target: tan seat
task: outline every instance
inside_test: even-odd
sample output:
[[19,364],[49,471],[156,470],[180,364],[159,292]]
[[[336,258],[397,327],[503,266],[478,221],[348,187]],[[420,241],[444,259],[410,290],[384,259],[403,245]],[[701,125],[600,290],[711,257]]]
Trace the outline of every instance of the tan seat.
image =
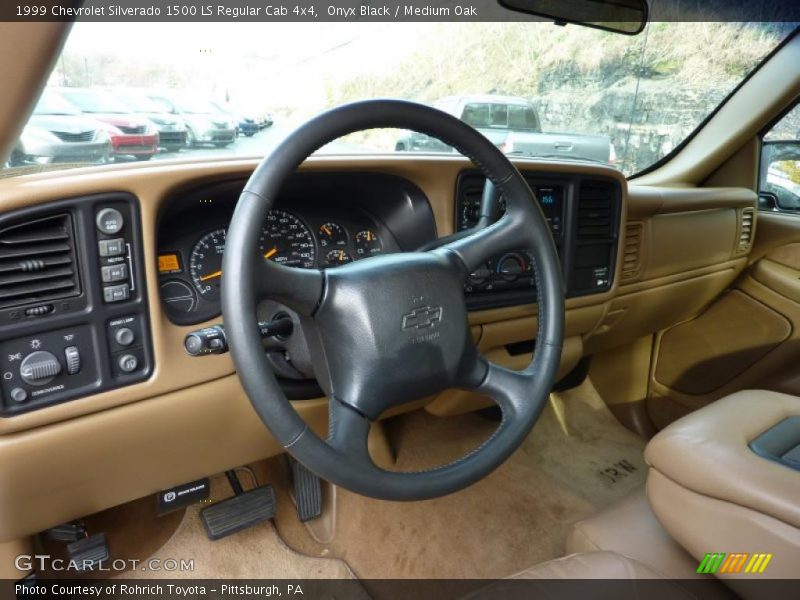
[[676,542],[660,524],[653,513],[646,496],[644,486],[620,501],[573,525],[567,536],[566,545],[567,554],[585,553],[605,550],[617,553],[656,567],[668,577],[677,579],[708,578],[712,576],[696,574],[698,562]]
[[[723,398],[676,421],[653,438],[646,448],[645,457],[650,467],[647,483],[647,495],[655,515],[672,537],[699,561],[708,552],[771,553],[769,567],[759,578],[793,579],[798,577],[800,560],[800,472],[757,455],[747,444],[788,417],[800,415],[800,397],[760,390],[746,390]],[[753,578],[746,571],[717,573],[743,597],[754,597],[742,589],[739,582]]]
[[666,575],[657,571],[638,561],[610,551],[598,551],[592,552],[571,554],[561,558],[548,561],[531,567],[509,577],[506,579],[667,579]]
[[499,581],[468,596],[470,600],[494,598],[518,598],[522,599],[537,598],[549,599],[564,598],[591,598],[595,600],[618,600],[622,598],[646,598],[650,600],[695,600],[708,597],[705,593],[705,587],[700,588],[696,586],[719,585],[715,582],[674,582],[661,573],[637,561],[612,552],[603,551],[575,554],[542,563]]

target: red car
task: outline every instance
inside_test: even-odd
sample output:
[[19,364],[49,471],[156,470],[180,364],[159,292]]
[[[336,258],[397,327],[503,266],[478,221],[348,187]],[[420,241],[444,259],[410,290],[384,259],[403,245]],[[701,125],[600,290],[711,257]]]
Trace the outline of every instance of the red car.
[[157,127],[145,117],[130,113],[127,107],[111,94],[103,91],[75,88],[62,88],[57,90],[64,99],[86,114],[105,125],[111,140],[114,156],[133,156],[139,160],[148,160],[158,152],[159,138]]

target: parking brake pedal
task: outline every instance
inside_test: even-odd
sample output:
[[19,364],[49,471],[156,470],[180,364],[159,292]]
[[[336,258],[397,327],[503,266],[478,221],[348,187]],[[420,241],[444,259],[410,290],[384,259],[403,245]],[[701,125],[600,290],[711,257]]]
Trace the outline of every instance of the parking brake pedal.
[[276,506],[275,492],[271,485],[265,485],[245,492],[203,508],[199,513],[209,539],[217,540],[260,523],[271,519],[275,516]]
[[322,503],[321,482],[318,476],[294,459],[290,457],[293,478],[294,493],[298,518],[302,523],[316,518],[320,516],[322,512]]
[[109,558],[109,550],[104,533],[99,533],[76,541],[67,545],[67,549],[71,560],[79,571],[91,571]]

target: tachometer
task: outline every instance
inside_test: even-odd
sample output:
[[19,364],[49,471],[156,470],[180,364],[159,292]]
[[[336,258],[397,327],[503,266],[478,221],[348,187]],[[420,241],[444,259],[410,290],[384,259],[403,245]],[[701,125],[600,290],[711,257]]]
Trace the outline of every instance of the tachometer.
[[195,245],[192,250],[189,262],[190,275],[196,288],[203,299],[209,301],[217,301],[220,296],[220,284],[222,272],[222,262],[226,239],[226,229],[218,229],[204,235]]
[[268,215],[260,240],[260,250],[264,257],[272,260],[279,264],[292,267],[312,268],[315,264],[316,254],[316,246],[310,230],[299,218],[288,212],[281,210],[272,210]]

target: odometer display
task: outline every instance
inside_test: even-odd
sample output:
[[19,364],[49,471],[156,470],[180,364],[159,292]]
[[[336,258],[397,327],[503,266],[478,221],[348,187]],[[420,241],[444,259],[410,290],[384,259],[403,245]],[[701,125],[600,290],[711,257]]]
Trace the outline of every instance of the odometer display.
[[297,216],[282,210],[272,210],[268,216],[260,240],[260,250],[263,256],[279,264],[292,267],[311,268],[315,267],[316,251],[316,245],[310,229]]

